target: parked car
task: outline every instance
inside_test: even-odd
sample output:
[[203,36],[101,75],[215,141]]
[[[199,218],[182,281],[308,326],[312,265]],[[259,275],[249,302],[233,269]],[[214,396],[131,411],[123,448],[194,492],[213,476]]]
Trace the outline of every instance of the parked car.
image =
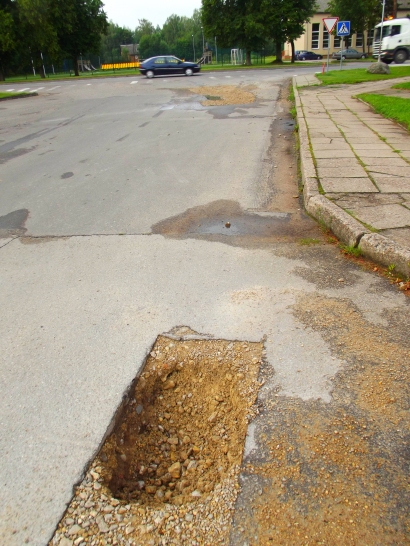
[[341,55],[343,60],[346,59],[355,59],[366,58],[366,54],[362,52],[360,52],[355,49],[351,48],[347,48],[333,53],[332,56],[333,59],[339,59],[340,61]]
[[301,51],[296,58],[298,60],[304,61],[305,60],[319,60],[323,58],[323,56],[310,51]]
[[295,59],[297,59],[301,54],[306,53],[307,53],[307,50],[296,50],[295,53]]
[[180,59],[173,56],[156,56],[143,61],[140,65],[139,70],[141,74],[146,75],[147,78],[152,78],[157,75],[183,74],[190,76],[200,71],[200,65],[196,63],[183,61]]

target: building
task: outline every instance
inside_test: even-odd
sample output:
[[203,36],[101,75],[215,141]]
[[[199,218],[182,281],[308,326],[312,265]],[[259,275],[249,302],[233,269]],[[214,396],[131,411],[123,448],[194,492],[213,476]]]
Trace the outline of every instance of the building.
[[[327,55],[329,41],[330,39],[330,55],[341,48],[341,38],[333,35],[329,35],[323,23],[323,18],[332,16],[327,10],[328,0],[316,0],[317,11],[308,23],[305,23],[305,33],[295,41],[295,50],[304,50],[313,51],[324,56]],[[347,46],[371,54],[372,50],[373,31],[354,34],[344,39],[344,43],[343,47]],[[406,17],[410,10],[410,0],[397,3],[397,18],[402,17]],[[291,58],[291,47],[290,43],[285,43],[285,58]],[[380,5],[380,20],[382,15],[382,5]]]

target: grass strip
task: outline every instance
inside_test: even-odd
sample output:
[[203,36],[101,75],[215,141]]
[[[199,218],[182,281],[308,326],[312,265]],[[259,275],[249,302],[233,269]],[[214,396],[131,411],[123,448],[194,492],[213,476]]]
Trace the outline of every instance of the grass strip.
[[410,66],[405,66],[401,67],[390,67],[391,74],[368,74],[365,68],[361,68],[349,70],[332,70],[323,74],[317,74],[316,76],[324,85],[347,84],[352,84],[370,81],[376,81],[410,76]]
[[387,118],[401,123],[410,129],[410,102],[407,98],[384,96],[386,95],[370,94],[363,94],[357,95],[358,98],[364,101],[373,107],[376,113],[380,114]]
[[405,83],[400,83],[393,86],[392,87],[392,88],[399,89],[410,89],[410,82],[403,82]]
[[4,92],[0,92],[0,100],[5,99],[20,97],[23,97],[32,95],[32,93],[22,93]]

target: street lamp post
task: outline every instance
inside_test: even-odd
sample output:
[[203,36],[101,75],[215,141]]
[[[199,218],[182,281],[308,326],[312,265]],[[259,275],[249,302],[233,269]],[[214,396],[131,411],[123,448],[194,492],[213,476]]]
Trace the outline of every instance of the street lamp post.
[[203,42],[203,53],[202,51],[203,55],[205,51],[204,42],[204,31],[202,25],[201,27]]
[[385,0],[383,0],[382,17],[380,32],[379,50],[378,57],[378,61],[380,64],[381,60],[381,54],[383,35],[383,26],[385,7]]
[[218,61],[217,52],[217,40],[215,35],[215,49],[216,61],[216,65]]
[[193,49],[194,61],[195,62],[196,55],[195,54],[195,49],[194,38],[194,34],[192,34],[193,45]]

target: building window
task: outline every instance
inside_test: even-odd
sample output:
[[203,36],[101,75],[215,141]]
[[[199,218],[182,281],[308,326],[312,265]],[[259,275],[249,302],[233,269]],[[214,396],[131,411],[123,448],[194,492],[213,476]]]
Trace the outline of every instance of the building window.
[[356,47],[362,47],[363,45],[363,33],[359,33],[359,31],[356,35]]
[[334,48],[340,48],[341,46],[341,40],[340,36],[334,36]]
[[326,28],[324,26],[323,31],[323,42],[322,40],[323,45],[323,49],[327,49],[329,45],[329,34]]
[[319,49],[319,43],[320,27],[320,23],[313,23],[312,26],[312,49]]
[[370,32],[368,32],[367,35],[367,46],[370,47],[372,46],[373,42],[373,34]]

